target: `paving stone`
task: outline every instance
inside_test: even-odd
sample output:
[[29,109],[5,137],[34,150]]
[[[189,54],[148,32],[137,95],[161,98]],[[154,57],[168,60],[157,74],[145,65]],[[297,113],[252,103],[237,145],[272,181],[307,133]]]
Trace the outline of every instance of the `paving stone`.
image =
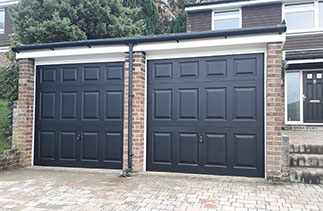
[[160,211],[175,210],[180,211],[197,210],[201,211],[224,210],[277,210],[281,211],[288,210],[323,210],[323,186],[292,183],[272,183],[260,178],[226,177],[221,176],[160,173],[146,173],[134,174],[127,178],[119,178],[120,171],[84,169],[50,168],[43,167],[32,167],[23,169],[13,170],[0,173],[0,211],[13,210],[63,210],[84,211],[88,210],[95,211],[117,210],[136,211]]

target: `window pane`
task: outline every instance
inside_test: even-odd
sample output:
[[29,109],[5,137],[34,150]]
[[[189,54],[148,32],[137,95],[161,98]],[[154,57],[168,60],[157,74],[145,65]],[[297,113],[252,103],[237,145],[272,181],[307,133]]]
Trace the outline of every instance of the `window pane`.
[[235,10],[237,11],[233,11],[219,12],[215,12],[215,17],[224,16],[235,15],[239,15],[239,10]]
[[298,72],[289,72],[291,73],[286,73],[287,85],[287,117],[288,121],[300,121],[300,73]]
[[323,27],[323,2],[319,2],[319,26],[322,27]]
[[0,29],[2,29],[3,31],[4,27],[4,22],[5,16],[4,18],[5,14],[4,16],[4,11],[0,11]]
[[285,6],[286,9],[290,9],[303,8],[309,8],[314,7],[314,3],[300,3],[298,4],[290,4]]
[[300,12],[286,13],[285,17],[286,19],[287,28],[288,30],[293,29],[303,29],[314,28],[314,12],[310,11],[306,12]]
[[230,29],[239,28],[239,18],[234,18],[236,19],[229,19],[219,20],[215,20],[214,25],[214,29],[217,30],[221,30]]

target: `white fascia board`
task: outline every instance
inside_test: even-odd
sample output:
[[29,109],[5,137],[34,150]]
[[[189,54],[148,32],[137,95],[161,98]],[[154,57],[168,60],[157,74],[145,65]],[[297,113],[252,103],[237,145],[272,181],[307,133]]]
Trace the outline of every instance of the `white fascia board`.
[[267,49],[267,47],[266,43],[261,43],[263,44],[247,45],[243,45],[229,46],[213,47],[209,47],[199,48],[198,50],[193,48],[181,49],[169,51],[167,50],[146,52],[146,59],[149,60],[171,59],[180,58],[186,58],[201,57],[214,56],[235,55],[244,54],[265,53]]
[[287,64],[299,64],[314,63],[318,63],[323,62],[323,59],[304,59],[302,60],[291,60],[287,61]]
[[114,53],[112,54],[102,54],[86,55],[82,55],[74,56],[76,55],[66,56],[53,57],[37,58],[35,60],[35,65],[50,65],[67,64],[71,64],[92,63],[113,62],[124,62],[125,60],[125,53]]
[[5,46],[7,47],[0,47],[0,53],[7,52],[9,51],[9,46]]
[[129,48],[127,45],[111,45],[107,46],[93,46],[90,48],[86,46],[74,47],[58,48],[52,49],[54,50],[48,49],[40,49],[23,51],[17,54],[16,58],[18,59],[31,58],[35,59],[38,58],[59,57],[63,57],[88,55],[88,56],[100,54],[111,54],[128,52]]
[[234,46],[237,45],[254,45],[263,43],[276,42],[285,42],[286,39],[285,34],[263,34],[261,35],[250,35],[238,36],[220,37],[203,39],[181,40],[179,42],[173,41],[162,42],[150,43],[145,43],[139,44],[134,46],[134,51],[144,51],[146,52],[168,50],[189,49],[208,47]]
[[19,2],[19,0],[2,0],[4,1],[0,1],[0,7],[5,7],[11,5],[18,4]]
[[[134,51],[145,51],[147,54],[152,53],[158,54],[158,52],[162,53],[166,51],[169,53],[184,50],[192,52],[196,55],[202,48],[213,48],[213,51],[217,51],[217,48],[224,48],[228,49],[231,48],[231,52],[239,51],[242,46],[248,46],[248,48],[253,48],[254,46],[265,45],[270,42],[285,42],[285,34],[272,33],[270,34],[250,35],[223,37],[219,37],[202,39],[180,40],[179,42],[173,41],[143,43],[139,43],[134,46]],[[113,60],[124,60],[124,54],[129,51],[129,47],[126,45],[106,45],[104,46],[93,46],[90,48],[85,46],[77,47],[55,48],[54,50],[48,49],[28,50],[17,53],[17,59],[31,58],[39,62],[39,64],[52,63],[71,63],[97,61],[108,61],[110,57]]]
[[262,4],[273,3],[279,3],[284,1],[282,0],[248,0],[250,1],[233,2],[218,4],[205,5],[188,7],[185,8],[185,11],[189,12],[190,11],[209,10],[220,9],[239,8],[245,6],[249,6]]

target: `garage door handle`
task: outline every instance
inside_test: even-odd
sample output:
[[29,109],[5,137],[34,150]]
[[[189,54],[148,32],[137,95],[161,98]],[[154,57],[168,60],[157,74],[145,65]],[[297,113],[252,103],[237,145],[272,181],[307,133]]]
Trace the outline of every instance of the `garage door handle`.
[[204,136],[200,136],[199,141],[201,143],[203,143],[204,142],[203,137]]
[[81,134],[78,134],[76,139],[78,140],[76,141],[81,141]]

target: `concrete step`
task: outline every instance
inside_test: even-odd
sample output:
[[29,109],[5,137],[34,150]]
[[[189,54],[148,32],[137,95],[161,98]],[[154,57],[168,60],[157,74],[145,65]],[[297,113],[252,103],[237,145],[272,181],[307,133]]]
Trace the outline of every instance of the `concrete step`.
[[323,155],[319,154],[300,154],[292,153],[294,154],[290,154],[290,167],[308,167],[319,168],[323,168]]
[[295,182],[309,184],[323,184],[323,169],[313,168],[297,168],[293,167],[295,168],[290,168],[290,180],[291,182]]
[[314,144],[290,144],[289,151],[291,153],[296,153],[313,154],[322,154],[323,156],[323,143],[322,145]]

